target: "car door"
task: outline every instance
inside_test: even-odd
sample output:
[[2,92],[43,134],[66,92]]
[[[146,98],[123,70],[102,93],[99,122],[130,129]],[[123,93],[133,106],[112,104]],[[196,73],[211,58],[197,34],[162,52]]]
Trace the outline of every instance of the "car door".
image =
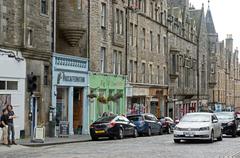
[[[219,137],[221,132],[221,126],[218,120],[218,119],[214,113],[212,116],[212,123],[214,128],[214,130],[215,134],[214,132],[215,137]],[[217,120],[217,122],[213,122],[215,120]]]
[[124,126],[124,133],[125,131],[124,135],[132,135],[132,130],[133,132],[132,127],[129,120],[126,118],[122,116],[119,117],[121,121],[123,126]]
[[126,121],[125,123],[123,119],[121,116],[119,116],[116,118],[116,122],[119,126],[119,128],[122,127],[123,129],[123,134],[126,135],[128,134],[127,127]]
[[154,132],[153,129],[154,131],[154,127],[152,119],[150,116],[151,115],[146,114],[145,116],[144,114],[145,121],[151,129],[152,133]]
[[154,128],[154,133],[159,133],[160,129],[160,125],[157,118],[153,115],[151,116],[154,126],[153,124]]

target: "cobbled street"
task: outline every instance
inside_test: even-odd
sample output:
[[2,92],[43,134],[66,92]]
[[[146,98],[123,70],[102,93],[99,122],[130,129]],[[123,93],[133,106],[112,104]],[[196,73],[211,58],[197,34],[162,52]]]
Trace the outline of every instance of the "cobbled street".
[[226,158],[240,158],[240,138],[225,137],[221,143],[216,141],[212,144],[204,142],[183,142],[179,144],[175,144],[172,139],[172,135],[161,135],[163,136],[143,137],[133,138],[129,138],[121,140],[109,140],[91,141],[83,143],[70,144],[62,145],[39,147],[24,147],[19,145],[17,146],[12,146],[9,148],[4,146],[0,146],[1,158],[31,158],[35,157],[48,158]]

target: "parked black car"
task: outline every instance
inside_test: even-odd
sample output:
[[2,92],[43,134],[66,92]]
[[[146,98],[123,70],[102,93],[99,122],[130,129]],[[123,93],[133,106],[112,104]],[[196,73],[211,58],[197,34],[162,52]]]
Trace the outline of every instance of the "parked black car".
[[161,122],[152,114],[137,114],[133,115],[130,115],[126,117],[135,124],[138,132],[141,135],[146,135],[151,136],[153,134],[161,134],[163,133],[162,126]]
[[223,129],[222,128],[222,133],[228,135],[232,135],[232,137],[236,137],[237,131],[238,126],[239,122],[237,118],[235,113],[233,112],[218,112],[216,113],[215,113],[218,119],[221,124]]
[[175,124],[172,118],[168,117],[162,117],[159,119],[162,124],[163,132],[168,133],[168,134],[172,133],[175,126]]
[[130,136],[137,137],[138,135],[138,133],[135,125],[129,121],[126,117],[114,115],[115,116],[109,116],[103,117],[99,119],[92,124],[90,126],[90,133],[92,140],[98,140],[99,137],[108,137],[113,139],[114,138],[122,139],[125,136]]

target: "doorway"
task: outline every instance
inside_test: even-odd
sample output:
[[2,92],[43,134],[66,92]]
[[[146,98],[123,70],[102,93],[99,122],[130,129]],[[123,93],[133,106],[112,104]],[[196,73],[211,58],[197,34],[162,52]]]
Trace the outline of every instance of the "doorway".
[[83,107],[83,88],[74,88],[74,92],[73,105],[73,126],[74,134],[82,134],[82,123],[83,117],[82,113]]

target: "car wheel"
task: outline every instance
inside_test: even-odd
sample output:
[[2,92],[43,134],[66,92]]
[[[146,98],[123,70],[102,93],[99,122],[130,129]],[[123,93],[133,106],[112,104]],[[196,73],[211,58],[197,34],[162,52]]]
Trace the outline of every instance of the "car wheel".
[[220,135],[217,139],[218,141],[222,141],[222,130],[220,134]]
[[123,131],[120,127],[118,134],[118,139],[123,139]]
[[151,128],[149,126],[147,133],[148,136],[151,136],[152,135]]
[[236,130],[234,130],[232,134],[232,138],[233,136],[235,139],[236,135]]
[[136,128],[134,128],[133,135],[134,138],[138,137],[138,132]]
[[174,143],[180,143],[181,140],[179,139],[174,139]]
[[163,131],[162,126],[159,131],[159,135],[162,135],[163,133]]
[[97,141],[98,139],[99,138],[95,136],[91,136],[92,140],[93,141]]
[[209,143],[213,143],[214,141],[214,132],[212,130],[211,135],[211,136],[209,140]]

